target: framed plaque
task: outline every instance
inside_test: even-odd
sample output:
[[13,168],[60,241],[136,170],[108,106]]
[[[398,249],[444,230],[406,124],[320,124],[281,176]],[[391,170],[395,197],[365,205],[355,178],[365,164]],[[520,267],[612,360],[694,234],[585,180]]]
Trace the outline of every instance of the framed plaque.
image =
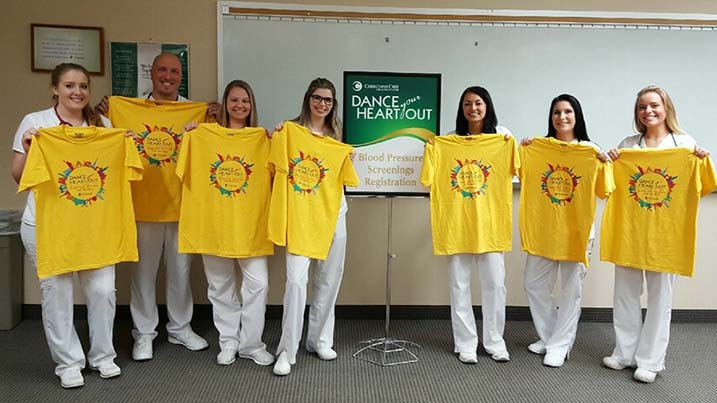
[[89,27],[58,25],[31,24],[31,42],[32,46],[31,57],[32,71],[52,71],[59,63],[74,63],[84,66],[92,75],[104,75],[104,32],[102,27]]

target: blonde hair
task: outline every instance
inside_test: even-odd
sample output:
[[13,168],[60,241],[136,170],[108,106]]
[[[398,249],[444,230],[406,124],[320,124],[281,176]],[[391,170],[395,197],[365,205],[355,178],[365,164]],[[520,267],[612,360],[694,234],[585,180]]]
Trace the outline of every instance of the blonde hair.
[[332,82],[325,78],[315,78],[310,84],[304,96],[302,106],[301,114],[291,121],[307,127],[311,121],[311,111],[310,109],[311,97],[316,89],[327,89],[331,91],[333,99],[333,104],[330,113],[325,117],[324,126],[328,128],[329,132],[325,134],[339,141],[342,141],[342,132],[341,123],[338,117],[338,101],[336,98],[336,91]]
[[245,90],[249,96],[251,109],[250,113],[247,117],[245,124],[248,127],[258,127],[258,120],[254,94],[252,88],[248,83],[242,80],[233,80],[226,86],[222,100],[222,105],[223,111],[219,118],[219,124],[224,127],[228,127],[230,119],[227,110],[227,99],[231,90],[235,88],[241,88]]
[[[79,71],[87,78],[88,90],[89,92],[90,76],[88,71],[81,65],[73,63],[61,63],[54,68],[51,74],[51,86],[56,89],[59,85],[61,79],[64,74],[70,71]],[[99,114],[95,112],[93,108],[89,106],[89,102],[82,110],[83,117],[89,126],[104,127],[104,124]],[[58,96],[53,95],[53,100],[58,101]]]
[[669,95],[665,90],[658,86],[650,85],[640,90],[637,95],[634,107],[634,127],[637,132],[644,135],[647,130],[646,126],[641,122],[638,116],[639,100],[644,95],[651,92],[655,93],[661,97],[666,112],[665,123],[670,133],[679,134],[683,134],[684,132],[680,126],[674,105]]

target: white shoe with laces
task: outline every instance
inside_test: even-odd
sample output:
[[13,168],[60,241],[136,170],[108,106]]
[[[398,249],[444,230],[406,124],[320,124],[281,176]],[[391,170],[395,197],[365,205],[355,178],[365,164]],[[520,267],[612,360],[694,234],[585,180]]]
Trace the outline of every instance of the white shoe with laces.
[[218,365],[222,365],[227,366],[232,364],[236,361],[237,351],[233,349],[222,349],[217,356],[216,361]]
[[272,364],[275,360],[274,356],[266,350],[262,349],[255,352],[251,354],[239,354],[239,358],[250,359],[256,364],[262,366],[267,366]]
[[478,362],[477,359],[477,353],[473,352],[460,352],[458,357],[460,361],[466,364],[475,364]]
[[633,378],[638,381],[645,383],[653,383],[656,378],[657,373],[646,369],[640,368],[638,367],[635,371],[633,375]]
[[494,361],[499,362],[507,362],[510,360],[509,353],[506,351],[500,351],[491,354],[491,357]]
[[99,372],[101,378],[106,379],[113,378],[121,375],[121,371],[120,367],[113,362],[102,364],[97,367],[90,366],[89,369]]
[[333,360],[337,358],[337,354],[336,351],[329,347],[325,348],[315,348],[307,343],[306,348],[308,352],[317,354],[320,359],[327,361]]
[[543,365],[550,367],[557,368],[561,367],[565,362],[566,357],[564,354],[552,353],[546,353],[543,361]]
[[148,336],[144,336],[137,338],[134,343],[132,352],[132,356],[133,360],[138,361],[142,361],[151,360],[153,357],[153,347],[152,345],[153,341],[152,337]]
[[618,359],[612,356],[608,356],[603,358],[602,362],[605,367],[615,370],[622,370],[628,367],[628,365],[621,364],[618,360]]
[[527,347],[528,351],[532,353],[540,355],[545,354],[546,354],[546,348],[545,343],[542,342],[542,340],[538,340]]
[[72,368],[67,370],[60,376],[61,386],[66,389],[76,388],[84,386],[84,379],[79,369]]
[[195,333],[193,330],[190,329],[183,334],[170,334],[168,337],[169,344],[170,343],[183,346],[192,351],[199,351],[208,348],[209,344],[205,339]]

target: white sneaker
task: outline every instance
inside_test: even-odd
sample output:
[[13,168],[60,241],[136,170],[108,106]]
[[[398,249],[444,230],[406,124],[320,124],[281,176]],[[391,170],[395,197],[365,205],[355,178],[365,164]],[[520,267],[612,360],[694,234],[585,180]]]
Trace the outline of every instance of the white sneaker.
[[84,386],[84,379],[79,369],[73,369],[69,369],[64,372],[60,377],[62,387],[68,389],[72,388],[76,388]]
[[153,340],[151,336],[140,336],[134,343],[132,352],[132,356],[133,360],[138,361],[142,361],[151,360],[153,357],[153,348],[152,344]]
[[279,356],[273,368],[273,373],[278,376],[285,376],[291,373],[291,365],[289,362],[288,355],[286,352],[282,352]]
[[468,364],[476,364],[477,362],[477,353],[475,352],[460,352],[458,357],[461,362]]
[[234,363],[236,359],[237,351],[233,349],[222,349],[217,356],[216,361],[218,365],[230,365]]
[[546,347],[542,340],[538,340],[527,347],[528,351],[532,353],[540,355],[545,354],[546,354]]
[[655,380],[657,373],[646,369],[640,368],[638,367],[635,371],[633,375],[633,378],[638,381],[645,383],[651,383]]
[[205,349],[209,346],[208,342],[203,338],[195,333],[193,330],[190,329],[183,334],[169,334],[168,339],[169,343],[181,345],[192,351],[197,351]]
[[107,379],[112,378],[121,375],[121,371],[120,367],[113,362],[108,363],[99,365],[98,367],[89,366],[89,369],[100,372],[100,378]]
[[321,359],[325,361],[329,361],[337,359],[337,355],[336,351],[330,348],[323,348],[321,349],[317,349],[315,352],[318,356]]
[[272,364],[275,360],[274,356],[266,350],[262,349],[255,352],[251,354],[239,354],[239,358],[250,359],[256,364],[262,366],[267,366]]
[[602,362],[605,367],[615,370],[622,370],[628,367],[628,365],[621,364],[615,357],[611,356],[608,356],[603,358]]
[[564,363],[566,358],[564,354],[552,353],[547,353],[544,358],[543,365],[550,367],[557,368],[561,367]]
[[507,362],[510,360],[509,353],[506,351],[500,351],[491,354],[491,357],[494,361],[499,362]]

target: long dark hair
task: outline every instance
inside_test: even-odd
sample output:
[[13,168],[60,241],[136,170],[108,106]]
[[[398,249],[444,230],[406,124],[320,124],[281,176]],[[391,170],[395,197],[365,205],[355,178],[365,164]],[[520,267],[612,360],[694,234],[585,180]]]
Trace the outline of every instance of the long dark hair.
[[[90,74],[83,66],[73,63],[61,63],[54,68],[51,74],[51,85],[53,88],[57,88],[63,75],[69,71],[75,70],[83,73],[87,80],[88,87],[90,83]],[[83,117],[89,126],[105,127],[99,114],[95,112],[89,103],[82,110]],[[57,96],[53,94],[53,100],[58,101]]]
[[573,109],[575,117],[574,135],[578,141],[591,141],[587,133],[586,126],[582,109],[578,99],[571,95],[567,94],[560,94],[552,100],[549,111],[548,120],[548,133],[545,137],[556,137],[556,130],[553,124],[552,119],[553,110],[556,104],[561,101],[564,101],[569,103]]
[[456,119],[456,123],[455,132],[459,135],[465,136],[469,134],[468,122],[463,113],[463,102],[466,95],[470,93],[477,95],[483,100],[486,106],[486,113],[483,122],[482,133],[496,133],[496,128],[498,121],[490,94],[485,88],[478,86],[473,86],[465,89],[460,97]]

